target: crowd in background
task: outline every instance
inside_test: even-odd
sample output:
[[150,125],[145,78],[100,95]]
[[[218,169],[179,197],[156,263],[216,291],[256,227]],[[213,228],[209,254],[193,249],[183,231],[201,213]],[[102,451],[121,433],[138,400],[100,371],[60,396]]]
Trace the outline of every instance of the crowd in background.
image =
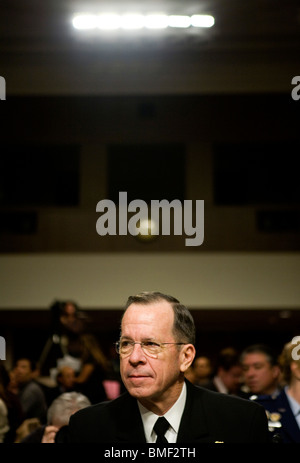
[[51,334],[45,344],[43,351],[38,359],[29,358],[25,356],[16,360],[12,368],[8,371],[3,362],[0,363],[0,442],[16,443],[25,442],[54,442],[55,435],[58,429],[67,425],[70,415],[84,406],[115,398],[123,392],[123,386],[120,377],[118,362],[104,354],[103,350],[95,334],[89,332],[84,316],[75,303],[71,301],[65,302],[56,302],[51,306],[52,318]]
[[[84,319],[75,303],[71,302],[57,302],[51,308],[53,315],[52,333],[37,363],[26,357],[17,359],[13,367],[8,371],[3,361],[0,362],[0,443],[54,443],[57,430],[66,428],[71,414],[86,406],[118,397],[124,390],[120,376],[118,362],[106,356],[100,346],[97,337],[86,330]],[[216,359],[199,353],[186,374],[186,378],[194,384],[221,393],[234,395],[246,400],[255,400],[265,408],[268,419],[270,435],[273,442],[300,442],[300,355],[294,343],[290,342],[283,346],[280,356],[275,355],[270,346],[262,344],[249,345],[240,353],[230,346],[221,350]],[[42,371],[47,372],[46,378],[42,375]]]
[[275,443],[300,443],[300,345],[298,348],[294,339],[282,346],[281,354],[277,357],[270,345],[254,344],[247,347],[240,353],[231,347],[222,349],[213,368],[210,357],[204,356],[197,356],[187,374],[189,380],[195,384],[222,393],[234,395],[247,400],[254,400],[264,407],[267,415],[271,440]]

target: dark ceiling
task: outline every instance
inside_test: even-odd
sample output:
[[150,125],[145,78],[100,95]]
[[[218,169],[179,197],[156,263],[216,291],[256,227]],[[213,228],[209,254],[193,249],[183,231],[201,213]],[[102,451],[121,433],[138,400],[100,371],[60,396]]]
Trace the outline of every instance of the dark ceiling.
[[[236,79],[231,90],[259,91],[267,89],[278,91],[290,88],[292,77],[299,73],[300,41],[300,12],[298,0],[278,0],[180,1],[176,0],[127,2],[101,1],[41,0],[3,0],[0,6],[0,51],[1,73],[7,80],[8,91],[12,94],[50,93],[125,93],[142,91],[187,93],[198,90],[203,92],[228,91],[230,87],[228,80]],[[151,35],[143,33],[137,38],[135,34],[105,36],[101,33],[76,31],[72,27],[72,18],[75,13],[86,11],[96,12],[109,10],[121,13],[127,11],[152,12],[157,10],[172,14],[184,14],[191,15],[195,13],[212,14],[215,18],[215,26],[209,29],[187,30],[173,30],[163,34]],[[147,73],[152,72],[150,90],[144,69],[148,64]],[[181,75],[181,84],[174,85],[174,72]],[[136,74],[140,75],[138,88],[131,81]],[[115,85],[104,85],[105,79],[112,81],[115,77]],[[246,72],[249,76],[247,82],[241,83]],[[93,72],[95,82],[87,76]],[[119,85],[125,79],[127,85]],[[116,74],[123,76],[116,80]]]
[[[201,30],[193,34],[189,32],[181,33],[177,31],[170,35],[176,35],[182,39],[176,41],[176,47],[179,43],[183,49],[190,49],[193,44],[198,51],[207,50],[229,51],[238,50],[247,52],[252,51],[268,51],[283,52],[291,54],[299,50],[300,42],[300,19],[299,2],[294,0],[231,0],[224,2],[218,0],[206,1],[192,1],[188,0],[184,2],[176,0],[150,1],[145,0],[116,2],[105,0],[91,1],[53,0],[49,1],[31,0],[3,0],[0,7],[1,52],[15,53],[19,52],[76,50],[80,49],[80,42],[74,39],[74,32],[71,25],[72,16],[78,12],[90,12],[113,11],[119,12],[130,11],[151,12],[159,10],[171,14],[184,14],[191,15],[196,13],[211,14],[215,17],[215,25],[210,31]],[[101,40],[95,41],[93,45],[101,47]],[[164,44],[172,47],[172,41],[165,40]]]

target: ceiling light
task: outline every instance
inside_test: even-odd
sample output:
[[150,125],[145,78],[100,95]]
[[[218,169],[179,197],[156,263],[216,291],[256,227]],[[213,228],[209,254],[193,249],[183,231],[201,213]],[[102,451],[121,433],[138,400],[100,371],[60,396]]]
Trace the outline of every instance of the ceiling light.
[[186,28],[190,27],[191,23],[191,19],[189,16],[175,15],[171,15],[170,17],[169,15],[169,19],[168,23],[169,27],[182,28]]
[[159,232],[159,229],[157,224],[154,220],[150,219],[145,219],[140,221],[139,232],[137,236],[136,237],[137,239],[143,242],[147,242],[155,240],[158,236]]
[[151,15],[147,15],[145,18],[145,27],[149,29],[164,29],[168,27],[168,17],[167,15],[159,14],[153,15],[155,14]]
[[119,15],[115,14],[102,14],[98,16],[98,18],[97,27],[102,30],[115,30],[121,27],[121,18]]
[[97,26],[98,17],[96,15],[86,14],[82,14],[74,17],[73,22],[73,27],[76,29],[83,30],[87,30],[96,28]]
[[191,25],[194,27],[206,27],[208,28],[213,26],[215,22],[214,17],[209,15],[193,15],[191,18]]
[[131,29],[142,29],[144,26],[144,16],[139,14],[126,14],[122,16],[121,21],[121,27],[128,30]]
[[201,28],[208,28],[213,26],[215,22],[214,17],[209,15],[195,15],[191,16],[181,15],[174,15],[168,16],[164,14],[152,14],[144,15],[136,13],[137,14],[127,14],[121,15],[110,13],[96,15],[92,14],[81,14],[74,16],[72,23],[74,28],[80,30],[91,30],[97,28],[101,30],[115,30],[121,28],[124,30],[139,30],[144,28],[149,29],[166,29],[167,27],[184,29],[192,27]]

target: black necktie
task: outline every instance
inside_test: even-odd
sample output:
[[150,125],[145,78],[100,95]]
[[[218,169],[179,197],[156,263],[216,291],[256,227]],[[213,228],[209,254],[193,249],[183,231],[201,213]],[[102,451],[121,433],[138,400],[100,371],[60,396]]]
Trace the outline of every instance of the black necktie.
[[169,422],[163,417],[159,417],[161,418],[158,418],[153,428],[157,435],[157,439],[156,442],[159,443],[168,443],[167,439],[165,437],[165,433],[169,427]]

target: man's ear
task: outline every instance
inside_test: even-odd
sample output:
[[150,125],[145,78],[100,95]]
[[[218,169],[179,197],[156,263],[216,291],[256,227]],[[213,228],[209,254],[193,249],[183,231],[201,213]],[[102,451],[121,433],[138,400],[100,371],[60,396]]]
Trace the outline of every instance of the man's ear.
[[184,345],[180,353],[181,364],[180,365],[180,371],[184,373],[189,367],[192,363],[195,357],[196,352],[195,347],[191,344],[187,344],[185,345]]
[[280,367],[278,365],[274,365],[273,368],[274,375],[273,373],[273,375],[276,379],[279,378],[281,371]]

